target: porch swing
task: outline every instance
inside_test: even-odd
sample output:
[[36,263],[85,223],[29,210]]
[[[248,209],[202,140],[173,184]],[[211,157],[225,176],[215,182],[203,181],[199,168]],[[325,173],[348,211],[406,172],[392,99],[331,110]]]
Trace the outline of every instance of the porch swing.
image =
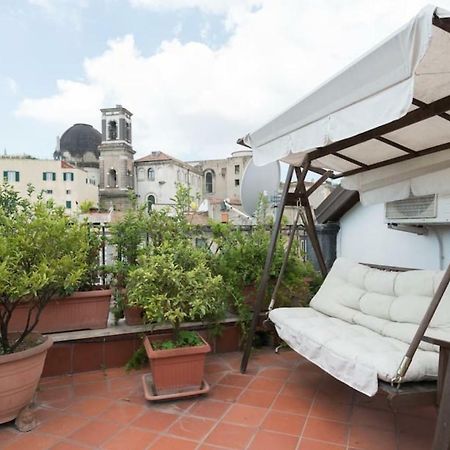
[[[440,411],[432,450],[447,450],[450,443],[450,375],[450,311],[450,294],[446,291],[450,280],[450,265],[444,273],[418,270],[414,272],[390,267],[376,267],[338,259],[328,273],[315,228],[309,197],[326,179],[342,179],[343,188],[359,191],[362,203],[380,203],[407,198],[412,195],[450,194],[450,12],[428,5],[401,29],[283,113],[259,129],[238,140],[239,144],[252,148],[254,164],[260,166],[279,160],[289,164],[263,272],[257,293],[253,319],[241,362],[241,373],[246,371],[251,351],[252,340],[259,318],[285,206],[299,206],[292,231],[301,218],[325,281],[308,308],[275,308],[276,296],[294,237],[293,230],[286,246],[285,258],[271,300],[268,317],[283,340],[295,350],[334,376],[367,395],[373,395],[379,390],[386,392],[392,405],[438,402]],[[308,190],[305,184],[306,176],[311,172],[320,176]],[[295,190],[291,193],[290,184],[295,172],[297,180]],[[370,358],[364,357],[362,350],[365,344],[370,350]],[[429,380],[437,377],[437,383]]]

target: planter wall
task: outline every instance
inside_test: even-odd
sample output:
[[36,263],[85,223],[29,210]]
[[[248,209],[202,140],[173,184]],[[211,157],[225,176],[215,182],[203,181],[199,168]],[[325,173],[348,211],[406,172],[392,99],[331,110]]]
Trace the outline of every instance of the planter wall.
[[[56,332],[106,328],[109,313],[111,296],[112,291],[108,289],[91,291],[77,292],[67,297],[52,300],[43,310],[38,323],[34,331],[41,333],[49,333]],[[12,332],[23,330],[26,323],[28,311],[27,305],[20,305],[15,309],[10,322],[9,328]]]
[[51,337],[45,337],[45,341],[41,344],[27,350],[11,354],[0,356],[0,423],[4,423],[15,419],[23,408],[30,404],[35,392],[44,367],[44,363],[47,351],[52,344]]
[[[143,331],[139,330],[134,333],[130,333],[112,336],[108,335],[96,338],[86,338],[69,341],[57,342],[50,348],[44,366],[43,377],[77,373],[87,371],[111,368],[124,366],[134,353],[142,344],[141,336]],[[207,340],[214,352],[229,352],[238,351],[241,337],[240,326],[235,323],[225,324],[221,336],[211,337],[205,328],[195,328],[203,338]],[[160,334],[166,334],[168,330],[162,330]]]
[[154,350],[151,343],[157,340],[171,339],[172,335],[168,334],[166,335],[154,335],[146,336],[144,340],[145,349],[150,360],[151,370],[154,385],[157,395],[161,395],[185,392],[199,390],[203,380],[206,354],[211,351],[210,345],[202,338],[204,345],[192,347],[184,347],[166,350]]

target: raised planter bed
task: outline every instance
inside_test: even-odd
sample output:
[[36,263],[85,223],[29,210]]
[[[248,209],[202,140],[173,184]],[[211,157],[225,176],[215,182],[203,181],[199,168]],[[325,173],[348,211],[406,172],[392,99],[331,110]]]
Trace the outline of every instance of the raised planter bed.
[[[111,326],[104,329],[66,332],[52,335],[54,346],[50,348],[46,359],[43,376],[52,376],[77,373],[87,371],[124,366],[134,353],[142,344],[142,334],[148,334],[152,329],[152,334],[159,335],[167,334],[170,330],[167,326],[159,325],[153,328],[149,325],[127,326],[122,319],[118,326]],[[240,342],[241,334],[240,326],[234,316],[222,321],[223,329],[219,336],[212,336],[208,329],[208,324],[199,322],[186,324],[182,324],[182,329],[195,329],[210,344],[212,351],[220,353],[238,351]]]
[[[77,292],[67,297],[54,299],[46,306],[42,312],[38,323],[34,331],[41,333],[49,333],[90,329],[99,329],[106,328],[110,306],[111,295],[112,291],[109,289],[99,289],[101,290]],[[23,330],[26,323],[29,307],[25,304],[19,306],[15,309],[10,322],[10,328],[11,332]],[[30,320],[34,319],[35,313],[34,311]]]

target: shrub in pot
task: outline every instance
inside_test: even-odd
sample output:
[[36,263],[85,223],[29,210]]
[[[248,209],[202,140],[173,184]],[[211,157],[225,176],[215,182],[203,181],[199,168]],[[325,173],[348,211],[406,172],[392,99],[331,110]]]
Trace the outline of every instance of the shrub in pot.
[[[85,227],[65,216],[63,210],[41,200],[34,204],[22,198],[8,186],[0,184],[0,399],[0,424],[9,421],[17,417],[20,411],[30,403],[42,372],[46,353],[52,342],[50,338],[34,333],[42,313],[54,296],[69,294],[77,288],[87,269],[86,261],[88,248],[88,241]],[[19,306],[25,306],[27,313],[27,319],[22,329],[12,332],[10,326],[13,313]]]
[[116,321],[124,316],[127,325],[134,325],[144,323],[144,314],[142,308],[130,305],[128,301],[126,286],[129,273],[137,266],[138,258],[148,247],[157,248],[164,242],[187,238],[192,230],[185,216],[189,209],[193,199],[190,193],[190,188],[178,183],[176,193],[173,199],[173,211],[166,208],[158,210],[152,210],[149,215],[145,206],[138,208],[135,196],[131,198],[132,206],[119,222],[115,223],[111,228],[111,243],[115,246],[116,254],[116,260],[112,267],[112,271],[114,275],[113,287],[114,295],[114,314]]
[[[252,316],[251,312],[254,306],[258,284],[264,268],[271,231],[268,223],[263,218],[258,225],[250,230],[243,230],[227,224],[212,223],[213,239],[218,249],[211,263],[213,273],[220,274],[225,282],[228,296],[231,302],[231,310],[239,315],[243,340],[246,336],[246,332]],[[311,263],[303,261],[299,254],[298,243],[294,241],[277,297],[277,306],[292,306],[307,305],[313,294],[320,284],[321,277],[314,269]],[[269,285],[263,306],[263,310],[268,307],[272,293],[282,265],[286,240],[285,236],[279,236],[270,273]]]
[[[87,244],[84,254],[86,268],[79,282],[77,289],[69,295],[61,297],[56,295],[47,305],[45,311],[40,315],[39,322],[34,330],[43,333],[48,333],[88,329],[100,329],[106,327],[110,308],[111,295],[112,291],[108,288],[99,284],[103,268],[99,265],[99,256],[103,240],[99,229],[84,221],[78,225],[85,235],[84,240]],[[22,329],[26,323],[29,309],[25,303],[18,306],[15,310],[10,323],[10,330],[17,331]]]
[[207,256],[205,251],[194,247],[189,240],[180,239],[173,241],[164,241],[158,247],[154,247],[140,258],[139,266],[130,272],[127,286],[129,303],[143,308],[147,321],[151,323],[170,323],[174,332],[166,336],[146,336],[144,343],[150,361],[154,387],[158,395],[196,390],[202,385],[205,356],[210,350],[210,345],[194,332],[180,331],[182,322],[215,319],[224,314],[225,310],[224,291],[222,278],[212,274],[207,264]]

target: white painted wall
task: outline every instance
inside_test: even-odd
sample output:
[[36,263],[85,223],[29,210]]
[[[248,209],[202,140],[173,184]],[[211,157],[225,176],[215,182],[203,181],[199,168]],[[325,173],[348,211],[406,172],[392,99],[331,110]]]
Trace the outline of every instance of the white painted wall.
[[[429,228],[430,232],[427,236],[419,236],[414,234],[388,229],[384,221],[384,205],[380,204],[368,206],[363,206],[359,203],[343,216],[340,221],[340,230],[337,237],[337,255],[346,257],[355,261],[403,267],[429,269],[435,270],[445,268],[450,264],[450,226],[434,226]],[[442,243],[442,252],[440,249],[438,235]]]
[[[156,200],[156,208],[173,205],[173,199],[176,193],[178,183],[191,186],[191,195],[195,198],[199,197],[199,202],[201,201],[202,185],[202,176],[198,173],[189,170],[185,167],[171,160],[159,162],[140,162],[135,164],[136,168],[136,182],[135,187],[138,200],[140,204],[147,204],[148,195],[154,195]],[[148,179],[148,169],[153,168],[155,176],[153,181]]]

